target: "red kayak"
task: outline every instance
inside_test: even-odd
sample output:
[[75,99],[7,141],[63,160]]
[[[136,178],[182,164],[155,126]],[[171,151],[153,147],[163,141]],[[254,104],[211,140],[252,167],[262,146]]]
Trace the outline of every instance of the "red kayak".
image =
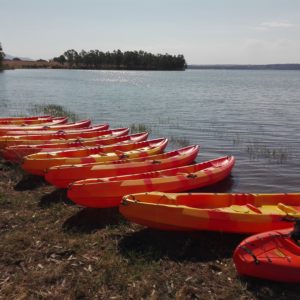
[[[106,166],[107,169],[111,168],[115,168],[115,170],[121,169],[125,169],[130,168],[137,165],[134,163],[143,163],[139,166],[152,165],[158,165],[167,163],[171,163],[170,168],[174,166],[173,165],[175,160],[177,163],[178,158],[184,159],[192,153],[192,157],[195,153],[195,149],[198,153],[198,147],[188,146],[188,147],[164,153],[155,154],[146,152],[142,155],[137,157],[131,158],[126,158],[126,157],[116,160],[100,162],[88,163],[75,164],[71,164],[56,166],[52,167],[48,169],[45,176],[48,181],[52,184],[60,188],[65,188],[71,183],[78,180],[89,178],[95,178],[98,171],[97,170],[102,168],[101,165]],[[127,174],[133,173],[132,171]]]
[[96,207],[101,208],[118,206],[125,195],[137,193],[143,193],[155,191],[168,192],[180,192],[194,189],[214,184],[228,177],[234,165],[235,160],[233,156],[227,156],[216,159],[191,165],[151,172],[101,178],[94,178],[76,181],[68,186],[68,197],[74,202],[82,206],[89,207]]
[[53,126],[66,124],[68,121],[68,117],[57,117],[59,118],[54,118],[48,122],[43,123],[39,124],[0,124],[0,135],[7,134],[5,133],[13,134],[17,131],[22,131],[35,130],[38,128],[42,130],[48,129],[48,128]]
[[[30,126],[32,125],[24,126],[14,126],[10,125],[0,126],[0,135],[7,135],[7,133],[11,134],[11,131],[35,130],[62,130],[69,129],[82,128],[86,128],[90,126],[91,122],[91,120],[83,120],[81,121],[65,124],[58,124],[60,125],[55,124],[55,125],[46,123],[48,125],[44,125],[46,124]],[[63,118],[62,121],[66,120],[67,122],[67,118]]]
[[38,136],[45,136],[50,134],[65,135],[63,134],[74,133],[79,133],[95,131],[101,130],[105,130],[109,128],[109,124],[105,123],[104,124],[94,125],[90,127],[81,128],[59,129],[52,129],[52,128],[45,130],[44,129],[40,130],[28,130],[12,131],[8,131],[7,130],[6,135],[12,137],[16,137],[16,136],[21,139],[30,139],[30,136],[35,136],[34,139],[38,139],[37,135]]
[[130,129],[126,128],[121,128],[119,129],[109,130],[103,131],[103,134],[93,138],[87,138],[69,139],[64,141],[58,140],[51,140],[53,141],[57,141],[57,143],[46,144],[30,145],[20,145],[8,147],[1,151],[0,149],[0,154],[8,161],[20,163],[25,156],[41,152],[55,152],[65,150],[70,150],[83,149],[88,146],[106,146],[128,141],[130,140],[136,142],[144,141],[148,138],[148,133],[139,133],[132,135],[127,135]]
[[0,120],[0,125],[28,125],[39,124],[49,122],[51,122],[53,118],[50,116],[48,116],[44,115],[46,116],[42,116],[24,117],[1,117]]
[[293,228],[266,232],[254,235],[245,239],[235,250],[233,258],[237,271],[241,275],[276,281],[295,283],[300,283],[300,224],[298,220],[298,224]]
[[[48,144],[58,143],[64,141],[70,141],[75,139],[84,138],[96,138],[107,134],[108,133],[105,129],[109,126],[105,124],[101,126],[97,126],[95,131],[94,128],[86,129],[80,129],[69,131],[60,130],[53,133],[47,134],[48,131],[45,131],[45,134],[34,135],[14,136],[0,136],[0,150],[11,146],[24,145],[38,145],[47,143]],[[121,130],[125,130],[129,131],[129,129],[123,128]]]
[[142,173],[178,167],[190,164],[196,159],[200,147],[196,145],[190,146],[160,155],[157,155],[156,159],[151,156],[142,161],[120,161],[117,163],[93,164],[89,167],[86,165],[62,166],[50,168],[45,175],[45,179],[52,184],[60,188],[67,188],[70,183],[80,180],[90,178],[99,178]]
[[57,152],[43,152],[29,155],[24,157],[24,161],[22,165],[23,169],[32,174],[44,176],[46,170],[53,166],[79,164],[87,163],[106,162],[119,160],[123,158],[135,158],[160,153],[166,148],[168,141],[166,138],[162,138],[153,140],[126,144],[94,147],[86,147],[86,149],[72,150],[68,150]]

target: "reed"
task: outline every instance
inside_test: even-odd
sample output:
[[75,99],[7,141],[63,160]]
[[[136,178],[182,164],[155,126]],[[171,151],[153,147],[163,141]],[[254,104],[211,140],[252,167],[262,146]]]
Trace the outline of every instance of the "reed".
[[262,158],[267,159],[271,162],[285,163],[288,159],[289,161],[290,155],[288,149],[279,148],[279,149],[272,148],[265,144],[263,144],[256,142],[251,142],[251,143],[247,145],[246,149],[248,154],[249,154],[250,159],[258,159]]
[[79,119],[79,116],[75,113],[71,111],[60,105],[54,104],[36,104],[31,108],[30,109],[31,113],[35,114],[36,115],[42,114],[46,115],[50,115],[54,117],[68,117],[69,121],[73,121],[74,122]]
[[132,123],[134,124],[130,124],[129,126],[131,133],[146,132],[148,132],[150,134],[152,131],[151,127],[143,123],[137,123],[139,124]]

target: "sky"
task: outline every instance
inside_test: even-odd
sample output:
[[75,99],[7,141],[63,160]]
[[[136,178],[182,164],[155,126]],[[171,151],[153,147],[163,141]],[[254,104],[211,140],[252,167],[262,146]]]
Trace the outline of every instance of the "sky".
[[0,0],[0,43],[7,54],[35,59],[49,59],[62,54],[69,49],[75,49],[76,51],[98,49],[105,52],[119,49],[123,51],[140,50],[155,53],[183,54],[188,64],[260,64],[283,63],[300,63],[300,0],[50,0]]

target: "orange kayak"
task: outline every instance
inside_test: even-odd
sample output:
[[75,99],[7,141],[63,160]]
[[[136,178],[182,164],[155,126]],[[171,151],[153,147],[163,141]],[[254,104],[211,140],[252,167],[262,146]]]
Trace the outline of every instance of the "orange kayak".
[[124,198],[123,203],[120,207],[120,212],[128,219],[134,222],[150,227],[166,230],[206,230],[239,233],[255,233],[262,232],[274,229],[283,229],[291,226],[290,223],[285,221],[285,217],[289,215],[296,216],[300,214],[300,193],[288,194],[228,194],[208,193],[174,194],[152,193],[150,194],[144,194],[128,195]]
[[60,166],[49,168],[45,175],[46,180],[57,187],[62,188],[67,188],[69,184],[75,181],[91,178],[99,178],[116,176],[140,173],[148,172],[177,167],[190,164],[196,159],[200,147],[196,145],[194,146],[190,146],[174,151],[158,155],[156,158],[152,156],[141,161],[121,161],[117,163],[81,165]]
[[[9,125],[5,126],[0,126],[0,135],[9,135],[16,131],[37,130],[62,130],[80,128],[86,128],[90,126],[91,122],[90,120],[84,120],[80,121],[66,124],[65,123],[53,124],[53,121],[50,125],[50,123],[39,125],[16,126]],[[67,118],[63,118],[59,122],[63,121],[63,122],[67,121]]]
[[55,143],[60,142],[66,140],[84,138],[93,138],[101,136],[106,134],[105,130],[106,131],[108,127],[108,124],[98,125],[95,130],[95,128],[82,129],[65,131],[61,130],[54,133],[49,133],[49,135],[47,130],[44,134],[33,135],[15,136],[0,136],[0,149],[7,147],[19,145],[38,145],[46,143]]
[[179,192],[194,189],[213,184],[226,178],[230,173],[234,165],[234,156],[226,157],[187,166],[152,172],[112,177],[87,179],[74,182],[69,186],[68,193],[68,197],[77,204],[88,207],[111,207],[118,206],[123,196],[128,194],[154,191],[175,192]]
[[56,130],[51,128],[48,130],[30,130],[12,131],[10,132],[8,131],[6,136],[8,137],[21,139],[25,138],[32,139],[31,136],[35,136],[32,138],[37,140],[38,136],[44,136],[54,134],[58,135],[62,135],[72,133],[79,133],[96,131],[108,129],[109,128],[109,124],[105,123],[103,124],[96,125],[89,127],[80,128],[60,129],[56,129]]
[[159,153],[163,151],[167,145],[168,140],[164,138],[153,140],[127,144],[105,146],[101,147],[96,147],[84,149],[80,149],[76,151],[72,150],[67,150],[59,152],[45,152],[29,155],[24,157],[23,169],[30,173],[43,176],[46,170],[53,166],[97,162],[105,162],[117,160],[124,158],[130,158],[141,157],[146,155]]
[[47,144],[27,145],[23,145],[11,146],[4,149],[0,152],[4,159],[13,162],[21,163],[24,157],[25,156],[41,152],[55,152],[65,150],[70,150],[83,149],[84,147],[91,146],[95,147],[100,146],[110,145],[118,143],[127,141],[138,142],[146,140],[148,136],[148,133],[140,133],[132,135],[127,135],[130,129],[126,128],[119,128],[121,129],[106,130],[102,132],[102,135],[100,135],[100,131],[98,136],[93,138],[87,138],[69,139],[64,142],[61,140],[51,140],[46,142],[54,142]]
[[0,136],[5,134],[8,133],[9,135],[13,135],[15,131],[22,131],[35,130],[38,128],[42,130],[48,129],[49,127],[66,124],[69,118],[65,117],[60,117],[58,118],[54,118],[50,121],[45,123],[30,125],[32,124],[26,124],[20,125],[12,124],[6,125],[0,124]]
[[1,117],[0,120],[0,125],[28,125],[39,124],[49,122],[51,122],[53,118],[50,116],[48,116],[44,115],[46,116],[41,116],[23,117]]
[[239,244],[234,253],[233,258],[238,273],[243,276],[247,276],[256,277],[262,279],[292,283],[300,283],[300,250],[299,221],[295,228],[264,232],[247,238]]

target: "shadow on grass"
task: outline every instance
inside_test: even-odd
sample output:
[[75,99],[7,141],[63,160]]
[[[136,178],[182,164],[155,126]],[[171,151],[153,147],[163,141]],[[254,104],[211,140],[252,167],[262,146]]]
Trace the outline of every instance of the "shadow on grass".
[[119,225],[124,219],[119,213],[118,208],[84,208],[74,215],[65,221],[63,225],[63,230],[66,232],[71,232],[90,233],[95,230],[104,228],[107,226],[115,225]]
[[262,299],[260,300],[269,299],[299,299],[300,289],[299,284],[295,283],[287,283],[277,282],[259,279],[248,277],[240,277],[241,282],[246,286],[247,290],[251,292],[255,297],[257,299]]
[[14,189],[17,191],[33,190],[37,188],[42,186],[47,185],[47,183],[42,176],[38,176],[29,174],[24,174],[21,180],[15,185]]
[[228,234],[217,232],[207,232],[203,231],[199,232],[171,232],[148,229],[144,229],[127,236],[126,236],[120,241],[119,246],[121,253],[126,257],[139,257],[150,260],[158,260],[167,257],[175,261],[200,261],[204,262],[219,259],[232,257],[233,252],[235,248],[245,237],[244,235]]
[[74,204],[67,196],[67,190],[63,189],[57,189],[52,192],[44,195],[43,195],[40,200],[39,205],[40,207],[44,208],[52,206],[53,204],[60,203],[64,203],[68,205],[74,205]]

